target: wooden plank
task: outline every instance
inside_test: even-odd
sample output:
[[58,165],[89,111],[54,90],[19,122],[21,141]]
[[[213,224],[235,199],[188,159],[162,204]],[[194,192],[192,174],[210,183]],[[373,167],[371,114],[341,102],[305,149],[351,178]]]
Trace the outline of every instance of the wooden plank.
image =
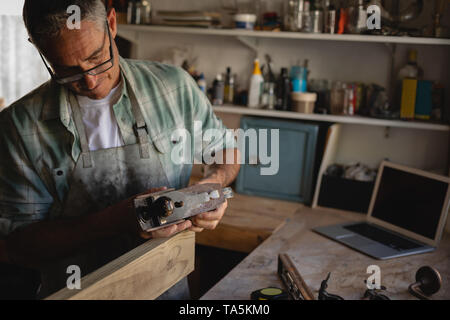
[[284,225],[286,219],[292,217],[297,210],[304,206],[298,203],[252,196],[235,194],[235,197],[229,200],[227,210],[221,222],[215,230],[206,230],[197,234],[196,239],[197,244],[210,246],[242,252],[250,252],[253,250],[277,230]]
[[318,203],[323,174],[324,174],[329,166],[335,163],[335,160],[338,149],[339,139],[341,128],[341,124],[333,124],[328,130],[328,135],[326,143],[325,150],[322,160],[317,179],[316,187],[313,200],[312,207],[313,208],[317,207]]
[[443,282],[441,289],[432,299],[450,299],[450,234],[445,233],[439,246],[435,252],[414,255],[386,260],[377,260],[349,248],[341,244],[324,237],[312,231],[314,227],[346,222],[364,220],[364,215],[336,210],[303,208],[277,232],[270,237],[250,254],[235,268],[201,298],[205,300],[242,299],[250,299],[250,293],[255,290],[271,286],[282,287],[283,285],[277,274],[277,257],[280,252],[289,254],[298,270],[316,298],[322,282],[331,271],[331,277],[328,283],[328,292],[340,295],[345,299],[361,299],[366,289],[364,281],[372,274],[367,274],[367,267],[371,265],[378,265],[381,270],[381,284],[387,287],[386,295],[392,299],[417,299],[408,293],[408,286],[415,281],[415,273],[421,267],[427,265],[434,267],[440,272]]
[[134,300],[155,299],[176,283],[194,270],[195,248],[195,233],[186,231],[169,238],[151,240],[145,243],[90,274],[81,279],[81,290],[75,290],[63,289],[47,298],[48,300]]

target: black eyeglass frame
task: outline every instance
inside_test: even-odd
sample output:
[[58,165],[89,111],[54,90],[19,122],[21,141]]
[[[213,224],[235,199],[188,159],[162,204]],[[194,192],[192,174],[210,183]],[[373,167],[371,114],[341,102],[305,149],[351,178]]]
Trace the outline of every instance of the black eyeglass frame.
[[[59,78],[56,75],[48,65],[39,49],[38,50],[39,54],[45,65],[51,77],[59,84],[65,84],[78,81],[82,79],[86,75],[91,75],[95,76],[105,72],[111,69],[114,65],[114,55],[112,43],[112,37],[110,32],[109,25],[108,21],[106,19],[106,27],[110,44],[110,49],[109,47],[110,55],[110,59],[86,71],[71,76]],[[98,73],[93,73],[94,70],[99,68],[111,62],[111,66],[104,70]],[[32,41],[29,39],[30,43]]]

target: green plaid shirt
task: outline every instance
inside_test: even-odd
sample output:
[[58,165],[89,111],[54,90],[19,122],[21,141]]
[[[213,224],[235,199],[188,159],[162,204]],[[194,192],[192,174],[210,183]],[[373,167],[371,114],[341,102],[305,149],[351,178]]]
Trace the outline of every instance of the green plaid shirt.
[[[33,222],[47,219],[60,209],[69,188],[70,177],[81,152],[79,139],[67,100],[68,89],[50,80],[0,113],[0,236],[5,236],[16,228]],[[130,101],[127,91],[133,90],[141,106],[149,132],[149,136],[159,153],[171,187],[179,188],[188,185],[192,164],[177,164],[171,161],[171,152],[176,144],[171,138],[171,134],[178,128],[185,128],[193,137],[194,133],[194,121],[201,121],[202,131],[212,128],[219,129],[223,134],[222,139],[212,140],[206,147],[217,149],[233,147],[234,140],[226,138],[224,125],[215,115],[208,100],[190,76],[182,69],[154,62],[120,59],[121,73],[129,82],[131,88],[124,85],[121,98],[113,107],[120,131],[126,145],[138,143],[133,128],[135,120],[132,114]],[[195,156],[194,143],[192,143],[191,157]]]

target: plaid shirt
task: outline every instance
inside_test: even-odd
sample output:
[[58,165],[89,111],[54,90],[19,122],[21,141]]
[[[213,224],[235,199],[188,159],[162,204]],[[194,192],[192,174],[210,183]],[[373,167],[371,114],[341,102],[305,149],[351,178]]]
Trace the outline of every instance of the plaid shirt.
[[[62,204],[69,189],[70,176],[81,153],[80,142],[67,99],[68,89],[50,80],[0,113],[0,236],[4,236],[21,226],[53,217],[53,213],[62,210]],[[194,138],[194,121],[200,121],[202,131],[212,128],[220,130],[223,134],[221,138],[202,145],[217,150],[234,147],[234,140],[225,135],[225,126],[215,115],[207,98],[199,89],[194,80],[182,69],[154,62],[120,59],[121,73],[129,82],[130,88],[124,85],[120,100],[112,107],[124,141],[126,145],[138,143],[133,128],[135,120],[132,114],[128,90],[133,90],[140,104],[149,132],[149,137],[158,151],[170,183],[170,187],[178,188],[187,186],[193,164],[176,164],[171,159],[171,151],[177,144],[170,137],[177,128],[185,128]],[[195,144],[191,143],[191,155],[193,160]]]

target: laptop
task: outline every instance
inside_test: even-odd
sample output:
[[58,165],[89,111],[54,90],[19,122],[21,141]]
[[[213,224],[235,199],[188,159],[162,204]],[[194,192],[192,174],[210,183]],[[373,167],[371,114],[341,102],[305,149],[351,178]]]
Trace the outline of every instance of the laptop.
[[450,187],[450,178],[384,161],[380,166],[366,219],[362,222],[357,222],[321,227],[312,229],[316,232],[377,259],[387,259],[433,251],[438,246],[444,227],[449,209]]

